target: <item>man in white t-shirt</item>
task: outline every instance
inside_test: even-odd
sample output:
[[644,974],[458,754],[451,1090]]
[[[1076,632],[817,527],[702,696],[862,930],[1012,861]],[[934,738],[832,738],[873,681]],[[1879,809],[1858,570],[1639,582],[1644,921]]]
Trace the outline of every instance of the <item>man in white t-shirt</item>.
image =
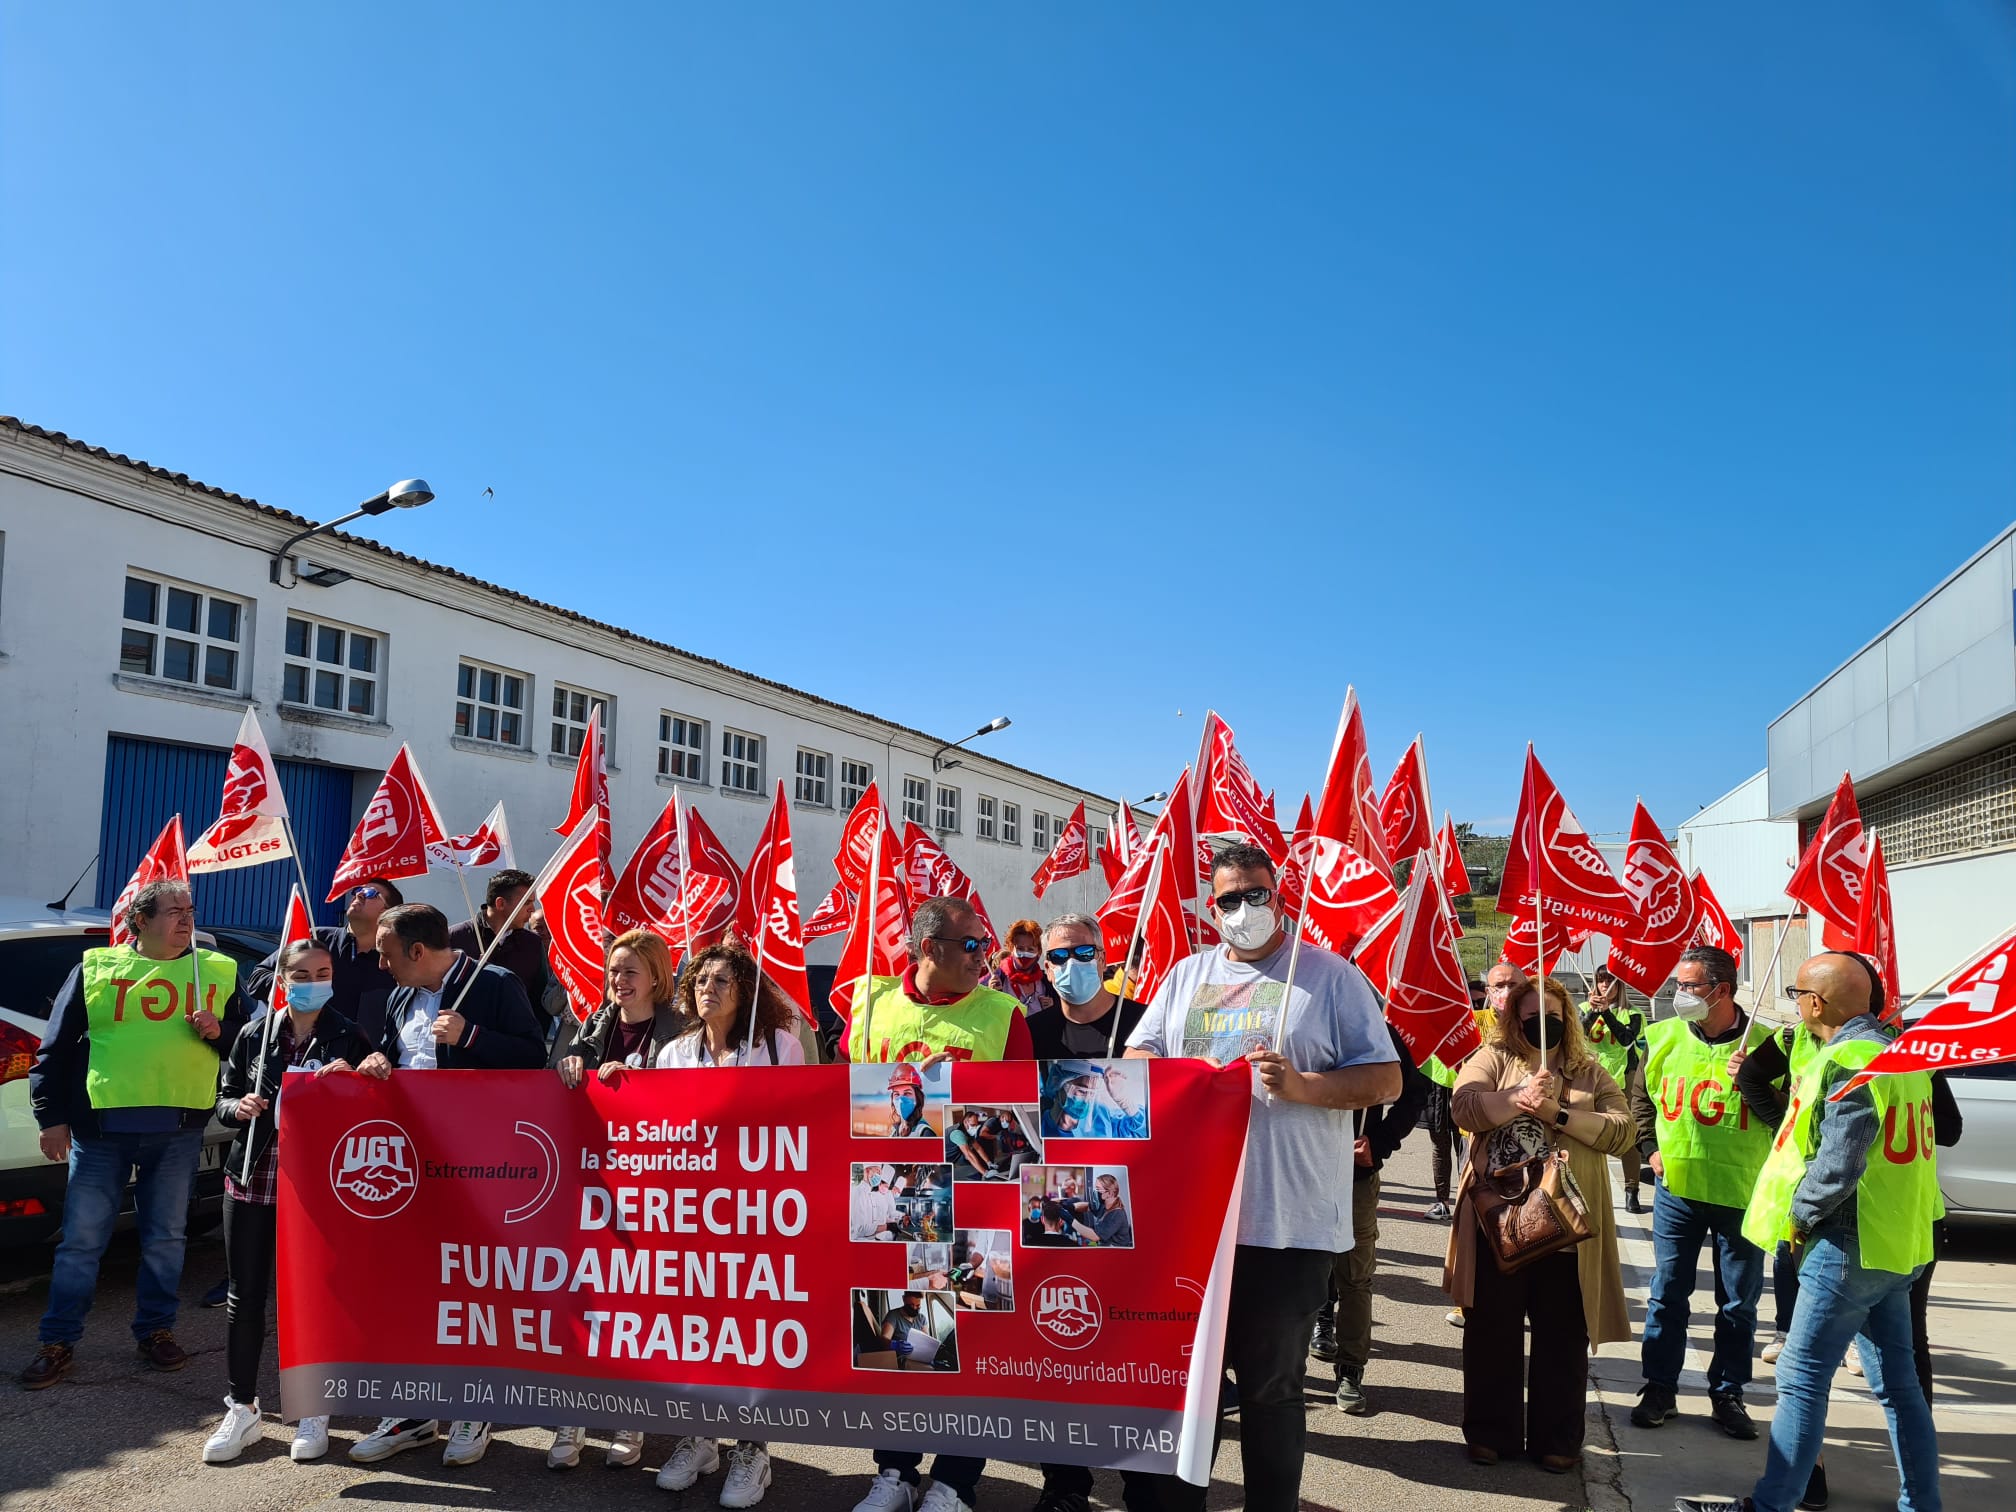
[[[1225,1065],[1245,1056],[1254,1069],[1254,1092],[1228,1307],[1225,1360],[1238,1381],[1245,1505],[1252,1512],[1296,1512],[1305,1438],[1304,1360],[1336,1256],[1351,1249],[1352,1110],[1389,1102],[1401,1093],[1402,1073],[1374,991],[1354,964],[1306,943],[1298,951],[1291,997],[1286,990],[1292,940],[1276,909],[1274,865],[1257,847],[1236,844],[1217,853],[1212,874],[1212,911],[1225,944],[1176,964],[1128,1042],[1128,1057],[1196,1056]],[[1163,1505],[1203,1507],[1204,1490],[1173,1479],[1164,1487]]]

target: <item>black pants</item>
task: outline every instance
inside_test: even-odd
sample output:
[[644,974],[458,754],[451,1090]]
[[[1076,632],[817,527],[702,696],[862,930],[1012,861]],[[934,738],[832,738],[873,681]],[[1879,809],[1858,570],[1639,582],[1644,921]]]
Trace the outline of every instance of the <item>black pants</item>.
[[[1162,1485],[1177,1478],[1140,1471],[1122,1470],[1123,1506],[1130,1512],[1158,1512],[1165,1504],[1161,1497]],[[1094,1486],[1093,1469],[1084,1465],[1043,1463],[1039,1466],[1044,1473],[1044,1492],[1075,1493],[1089,1498]]]
[[1446,1206],[1450,1203],[1453,1168],[1462,1155],[1463,1137],[1450,1116],[1451,1091],[1437,1084],[1430,1096],[1427,1117],[1431,1151],[1431,1172],[1436,1201]]
[[[1326,1300],[1335,1255],[1327,1251],[1239,1246],[1236,1250],[1228,1303],[1224,1361],[1236,1377],[1241,1425],[1241,1452],[1246,1512],[1297,1512],[1306,1438],[1304,1391],[1307,1353],[1317,1313]],[[1172,1476],[1163,1480],[1162,1506],[1176,1512],[1204,1508],[1206,1491]]]
[[[931,1473],[933,1480],[952,1487],[969,1506],[977,1506],[977,1484],[987,1464],[986,1458],[941,1454],[934,1457]],[[896,1469],[905,1481],[914,1486],[919,1482],[923,1455],[919,1452],[876,1449],[873,1455],[878,1470]]]
[[223,1205],[223,1224],[229,1286],[228,1309],[227,1367],[230,1395],[235,1402],[248,1405],[257,1398],[260,1361],[266,1336],[268,1303],[273,1290],[277,1206],[226,1198]]
[[[1509,1276],[1499,1270],[1480,1231],[1477,1241],[1473,1303],[1464,1310],[1463,1355],[1464,1386],[1463,1431],[1466,1444],[1490,1448],[1505,1457],[1580,1454],[1583,1445],[1588,1385],[1588,1339],[1576,1256],[1573,1250],[1539,1260]],[[1526,1324],[1531,1321],[1530,1356],[1526,1348]]]
[[1915,1368],[1928,1407],[1933,1397],[1933,1380],[1927,1320],[1927,1309],[1932,1278],[1945,1237],[1945,1221],[1942,1217],[1933,1224],[1933,1259],[1925,1265],[1913,1284],[1910,1295]]

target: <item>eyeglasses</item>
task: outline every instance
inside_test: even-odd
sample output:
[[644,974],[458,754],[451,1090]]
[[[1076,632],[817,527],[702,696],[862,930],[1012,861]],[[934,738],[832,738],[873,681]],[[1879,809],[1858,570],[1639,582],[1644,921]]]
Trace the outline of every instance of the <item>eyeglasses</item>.
[[172,922],[193,922],[196,915],[192,907],[182,909],[166,909],[160,910],[160,917]]
[[1787,986],[1784,990],[1785,997],[1796,1005],[1803,996],[1809,995],[1815,997],[1824,1007],[1827,1002],[1824,996],[1813,990],[1794,986]]
[[1046,959],[1054,966],[1061,966],[1071,960],[1089,962],[1095,959],[1098,953],[1099,947],[1091,944],[1082,944],[1077,946],[1058,948],[1046,952]]
[[962,937],[933,936],[928,938],[936,942],[957,944],[965,954],[970,956],[983,950],[987,943],[984,938],[970,936]]
[[364,886],[352,889],[350,896],[353,900],[367,900],[379,898],[383,896],[382,890],[376,887]]
[[1267,886],[1255,886],[1243,890],[1217,895],[1213,898],[1214,906],[1221,912],[1229,912],[1242,905],[1256,907],[1266,906],[1274,897],[1274,890]]

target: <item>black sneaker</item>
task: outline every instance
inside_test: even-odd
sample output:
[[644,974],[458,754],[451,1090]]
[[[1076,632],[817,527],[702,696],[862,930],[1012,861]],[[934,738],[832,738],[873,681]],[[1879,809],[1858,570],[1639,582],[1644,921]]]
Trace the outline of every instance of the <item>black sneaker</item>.
[[1826,1470],[1823,1462],[1816,1462],[1805,1491],[1797,1505],[1806,1512],[1821,1512],[1828,1507],[1830,1498]]
[[1334,1316],[1327,1312],[1320,1312],[1316,1318],[1308,1354],[1318,1360],[1327,1363],[1336,1361],[1339,1351],[1338,1341]]
[[1732,1391],[1711,1394],[1711,1415],[1715,1423],[1730,1437],[1741,1440],[1756,1440],[1758,1431],[1739,1393]]
[[203,1294],[198,1305],[209,1310],[226,1306],[229,1299],[229,1280],[228,1276]]
[[1752,1512],[1751,1498],[1701,1497],[1684,1497],[1674,1500],[1675,1512]]
[[1657,1383],[1647,1382],[1640,1390],[1638,1403],[1631,1412],[1631,1423],[1644,1428],[1657,1428],[1677,1413],[1676,1393],[1672,1387]]
[[1045,1487],[1034,1505],[1032,1512],[1089,1512],[1089,1502],[1087,1497],[1079,1492]]
[[1369,1411],[1369,1400],[1363,1389],[1361,1380],[1341,1373],[1337,1381],[1335,1397],[1337,1409],[1349,1415],[1366,1415]]

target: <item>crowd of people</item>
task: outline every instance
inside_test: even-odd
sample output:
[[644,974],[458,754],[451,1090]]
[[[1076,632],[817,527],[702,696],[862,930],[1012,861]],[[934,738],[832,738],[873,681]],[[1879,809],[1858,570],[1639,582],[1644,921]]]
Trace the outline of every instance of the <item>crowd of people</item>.
[[[1608,1162],[1623,1163],[1625,1212],[1637,1213],[1648,1170],[1656,1269],[1640,1345],[1644,1382],[1632,1421],[1654,1429],[1673,1416],[1702,1249],[1711,1249],[1716,1300],[1708,1411],[1732,1438],[1759,1437],[1745,1405],[1767,1260],[1775,1273],[1776,1326],[1762,1341],[1780,1392],[1758,1483],[1742,1504],[1766,1512],[1827,1504],[1820,1450],[1832,1371],[1859,1338],[1861,1367],[1890,1421],[1907,1512],[1937,1512],[1939,1494],[1923,1316],[1940,1209],[1930,1140],[1900,1156],[1885,1121],[1928,1107],[1941,1144],[1959,1137],[1953,1100],[1921,1073],[1878,1078],[1834,1103],[1827,1097],[1886,1044],[1880,977],[1860,956],[1823,952],[1798,970],[1793,1029],[1769,1031],[1736,1001],[1736,963],[1719,949],[1689,949],[1675,973],[1674,1016],[1649,1023],[1603,971],[1579,1010],[1559,981],[1498,964],[1477,987],[1482,1046],[1458,1064],[1412,1062],[1365,976],[1341,957],[1292,941],[1267,853],[1239,844],[1217,853],[1208,908],[1222,942],[1177,964],[1149,1002],[1136,1001],[1089,915],[1017,921],[997,956],[970,903],[938,897],[915,910],[906,974],[860,983],[838,1047],[842,1059],[882,1061],[889,1045],[980,1060],[1038,1058],[1056,1064],[1039,1109],[969,1108],[943,1138],[954,1180],[1014,1179],[1044,1133],[1099,1119],[1118,1138],[1146,1113],[1114,1058],[1189,1056],[1251,1066],[1254,1091],[1228,1299],[1221,1414],[1237,1410],[1246,1506],[1288,1512],[1300,1503],[1309,1356],[1334,1367],[1336,1408],[1366,1412],[1382,1167],[1417,1126],[1432,1141],[1435,1219],[1450,1223],[1444,1279],[1463,1338],[1462,1440],[1479,1466],[1519,1457],[1565,1473],[1582,1455],[1591,1349],[1630,1338]],[[732,939],[676,965],[658,935],[634,931],[611,942],[604,1003],[578,1023],[554,985],[522,871],[493,876],[477,919],[458,927],[381,879],[351,889],[343,925],[286,946],[240,985],[230,957],[195,946],[191,894],[172,881],[141,887],[125,911],[134,942],[91,951],[60,992],[29,1079],[45,1155],[70,1163],[69,1197],[37,1348],[19,1383],[48,1389],[70,1370],[129,1171],[134,1173],[142,1259],[132,1332],[147,1367],[177,1371],[189,1362],[174,1336],[187,1206],[206,1125],[231,1129],[225,1179],[228,1330],[226,1415],[200,1451],[207,1462],[231,1461],[267,1431],[257,1389],[275,1280],[278,1101],[287,1075],[549,1068],[568,1088],[645,1071],[802,1064],[797,1012]],[[856,1512],[971,1512],[986,1461],[963,1453],[923,1454],[879,1447]],[[674,1491],[721,1471],[721,1506],[755,1506],[772,1482],[768,1443],[680,1437],[655,1477]],[[1096,1171],[1086,1189],[1036,1194],[1033,1243],[1134,1243],[1123,1184]],[[361,1464],[441,1440],[447,1466],[475,1464],[492,1442],[487,1422],[386,1417],[347,1450]],[[1125,1471],[1124,1502],[1133,1510],[1202,1508],[1206,1490],[1172,1477]],[[1083,1512],[1091,1470],[1046,1463],[1036,1512]],[[128,992],[162,990],[189,1011],[156,1016],[113,1012]],[[330,1450],[327,1418],[299,1422],[291,1457],[313,1461]],[[581,1462],[587,1431],[558,1427],[546,1460],[557,1471]],[[616,1431],[602,1452],[610,1466],[642,1464],[644,1433]],[[1560,1232],[1537,1240],[1536,1203]]]

